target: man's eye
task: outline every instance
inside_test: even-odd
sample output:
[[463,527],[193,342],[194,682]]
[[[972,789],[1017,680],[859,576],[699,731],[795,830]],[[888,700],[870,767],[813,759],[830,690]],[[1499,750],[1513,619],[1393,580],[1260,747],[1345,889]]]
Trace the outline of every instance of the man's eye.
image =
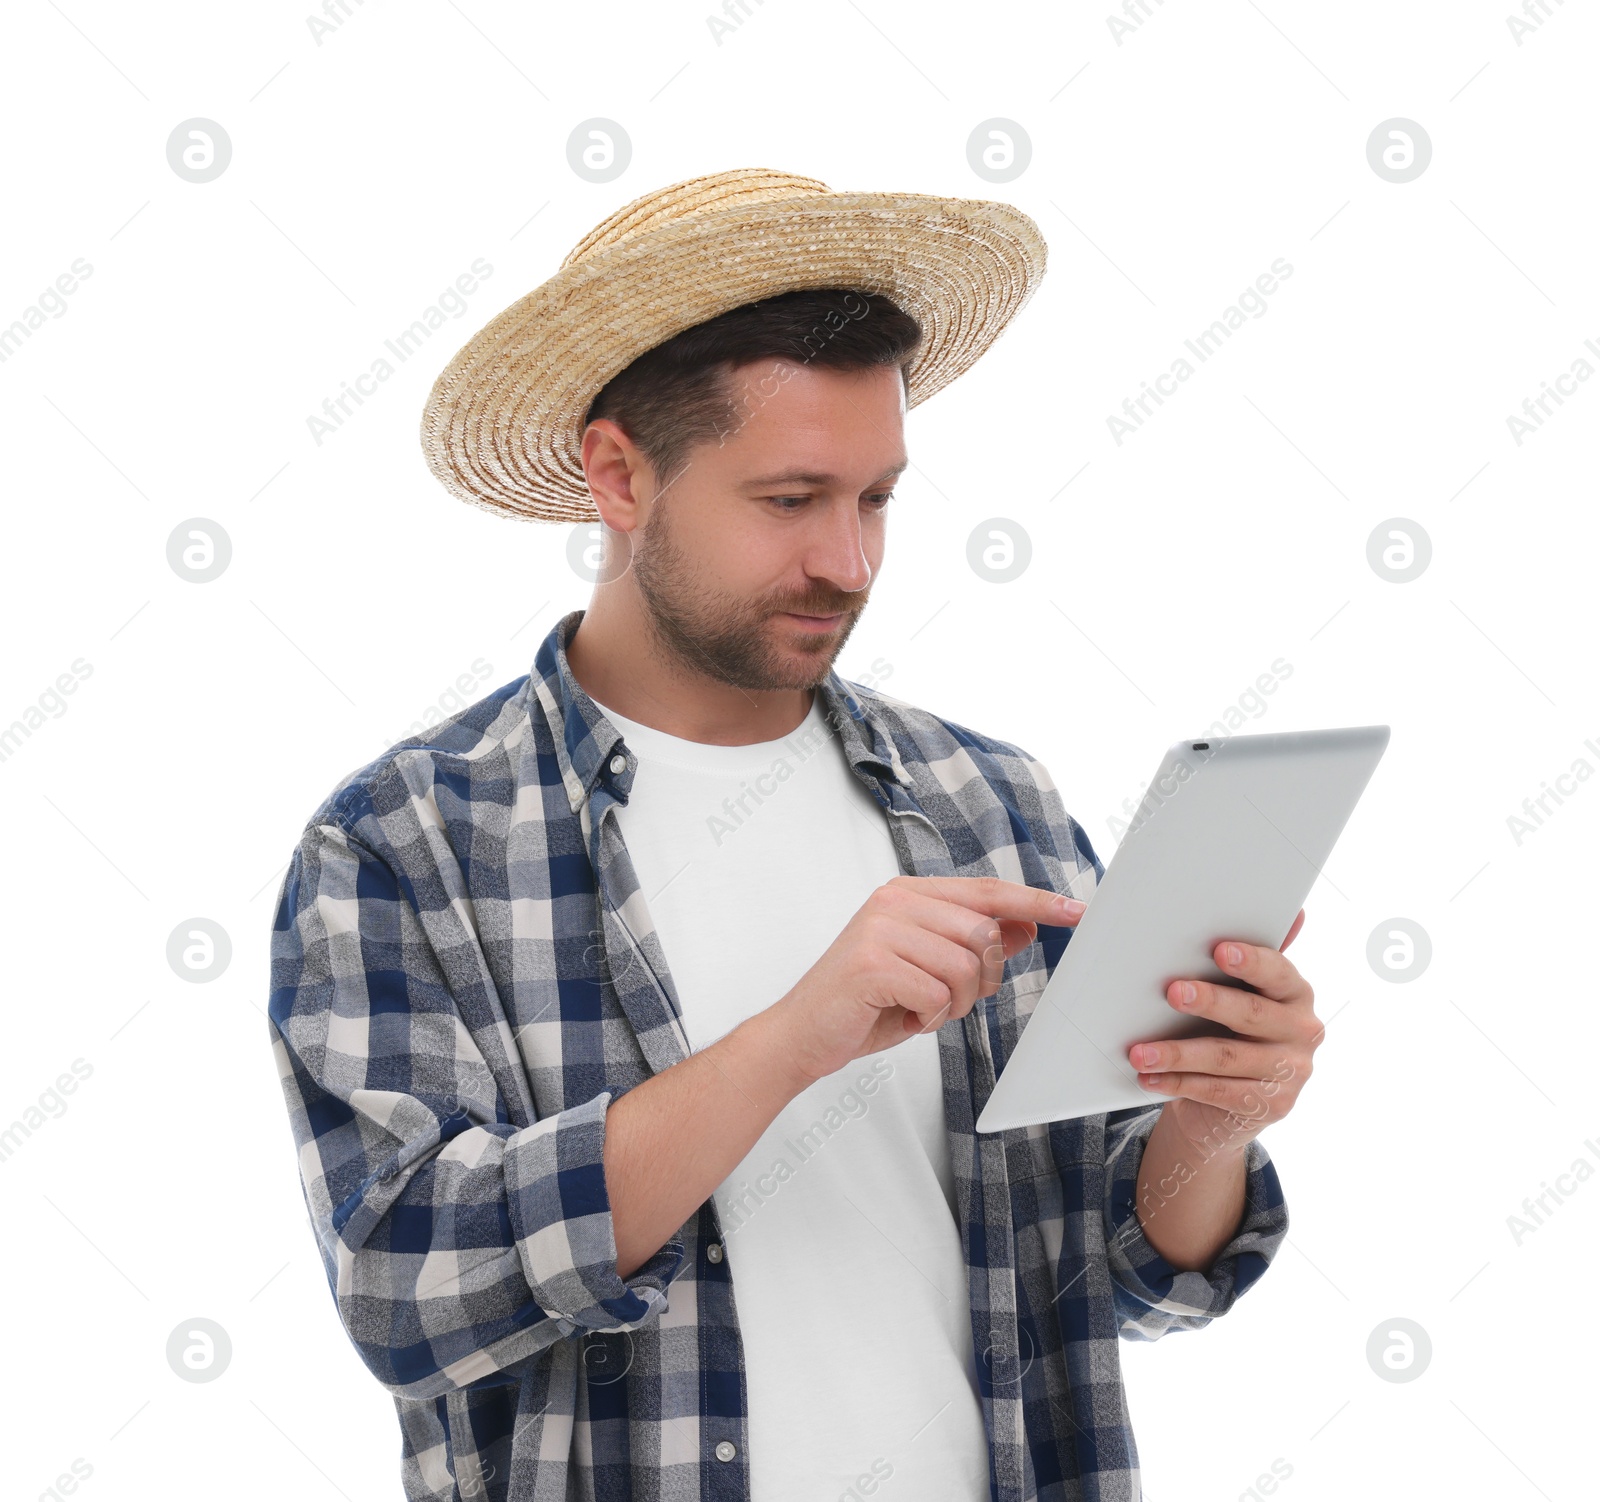
[[[779,496],[766,498],[776,507],[787,512],[797,509],[810,501],[811,496]],[[883,510],[895,493],[891,491],[878,493],[865,497],[874,510]]]

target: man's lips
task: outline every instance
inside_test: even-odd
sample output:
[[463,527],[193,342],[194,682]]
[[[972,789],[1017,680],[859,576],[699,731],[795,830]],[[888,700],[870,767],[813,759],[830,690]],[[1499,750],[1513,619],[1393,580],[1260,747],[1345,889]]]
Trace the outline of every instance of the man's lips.
[[802,629],[821,632],[829,631],[837,627],[845,617],[843,612],[822,616],[787,612],[783,612],[784,617]]

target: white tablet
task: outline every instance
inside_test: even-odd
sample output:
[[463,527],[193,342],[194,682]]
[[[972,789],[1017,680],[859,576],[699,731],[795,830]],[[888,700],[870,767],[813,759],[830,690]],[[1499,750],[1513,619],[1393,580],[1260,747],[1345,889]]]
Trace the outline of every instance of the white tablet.
[[1231,983],[1212,961],[1213,946],[1227,938],[1279,948],[1388,744],[1388,725],[1180,741],[1170,748],[1035,1006],[975,1126],[981,1131],[995,1131],[1169,1100],[1141,1086],[1127,1055],[1132,1043],[1229,1032],[1209,1019],[1185,1016],[1165,1001],[1166,986],[1179,977]]

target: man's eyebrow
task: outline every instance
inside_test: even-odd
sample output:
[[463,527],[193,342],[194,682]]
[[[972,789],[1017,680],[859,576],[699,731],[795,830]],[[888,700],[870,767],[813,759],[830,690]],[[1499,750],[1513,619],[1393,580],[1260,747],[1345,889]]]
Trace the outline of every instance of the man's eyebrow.
[[[827,473],[796,469],[792,469],[768,475],[754,477],[743,482],[746,487],[780,485],[785,484],[807,484],[821,486],[831,486],[841,483],[838,476]],[[905,460],[883,472],[873,483],[881,483],[885,480],[896,478],[909,466],[909,460]]]

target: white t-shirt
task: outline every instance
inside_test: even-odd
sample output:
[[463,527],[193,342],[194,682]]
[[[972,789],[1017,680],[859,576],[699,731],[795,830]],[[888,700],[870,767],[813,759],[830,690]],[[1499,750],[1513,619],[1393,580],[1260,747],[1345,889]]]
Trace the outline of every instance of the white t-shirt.
[[[968,1295],[944,1117],[937,1034],[928,1032],[854,1062],[815,1083],[789,1103],[715,1192],[746,1361],[753,1502],[831,1502],[862,1478],[893,1479],[896,1496],[982,1502],[989,1497],[988,1451],[976,1381]],[[883,810],[852,773],[815,693],[807,719],[786,738],[737,747],[683,740],[603,708],[639,759],[629,800],[615,814],[662,943],[692,1047],[701,1048],[781,998],[827,949],[874,889],[900,872]]]

